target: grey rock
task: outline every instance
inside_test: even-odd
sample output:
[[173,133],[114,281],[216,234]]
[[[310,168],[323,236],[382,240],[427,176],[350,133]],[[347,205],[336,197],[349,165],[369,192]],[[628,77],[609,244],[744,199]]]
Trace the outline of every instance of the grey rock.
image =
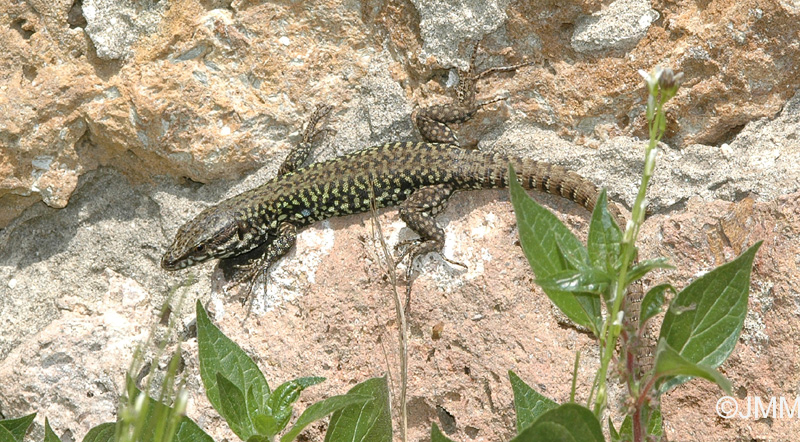
[[608,50],[626,51],[633,48],[646,33],[648,28],[658,17],[658,13],[651,8],[649,0],[616,0],[605,8],[578,22],[571,43],[574,50],[583,53]]
[[[782,112],[774,119],[764,118],[749,123],[729,145],[715,146],[693,144],[682,150],[673,149],[662,142],[650,191],[649,209],[654,212],[666,212],[681,208],[690,197],[700,197],[707,200],[718,199],[732,201],[751,195],[764,202],[800,190],[800,170],[796,169],[800,161],[800,92],[787,102]],[[605,142],[597,149],[575,146],[550,132],[530,125],[522,121],[515,121],[495,131],[479,145],[485,149],[499,149],[516,154],[549,161],[569,168],[609,189],[609,193],[630,208],[635,198],[639,185],[647,141],[628,137],[616,137]]]
[[509,0],[451,0],[441,1],[411,0],[420,15],[420,32],[423,43],[423,49],[419,56],[420,60],[424,63],[428,56],[434,56],[441,66],[454,66],[464,69],[468,67],[468,55],[460,57],[459,44],[469,40],[480,40],[485,35],[499,28],[505,21],[507,17],[505,11]]
[[169,240],[166,236],[170,233],[161,226],[162,209],[150,194],[156,190],[148,186],[131,186],[127,180],[112,169],[99,169],[82,177],[75,195],[68,206],[59,211],[40,204],[32,207],[0,233],[0,281],[0,327],[4,331],[0,337],[0,359],[28,335],[35,333],[59,317],[60,302],[68,298],[90,305],[101,304],[109,284],[105,271],[109,270],[136,280],[152,293],[167,293],[166,275],[158,268],[161,251]]
[[123,59],[133,54],[132,45],[142,36],[156,31],[168,2],[164,1],[146,0],[141,1],[129,0],[86,0],[82,7],[87,24],[85,30],[94,44],[99,58],[108,60],[117,59]]

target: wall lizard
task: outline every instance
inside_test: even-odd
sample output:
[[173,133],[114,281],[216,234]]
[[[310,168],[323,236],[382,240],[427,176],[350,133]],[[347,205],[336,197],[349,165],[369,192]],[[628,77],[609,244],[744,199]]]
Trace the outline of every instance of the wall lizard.
[[[255,279],[290,250],[294,246],[298,229],[317,221],[332,217],[371,211],[373,200],[376,207],[399,206],[400,218],[421,237],[408,251],[411,263],[417,257],[429,252],[440,252],[444,244],[444,232],[433,217],[445,208],[448,199],[455,191],[508,187],[508,163],[513,165],[523,187],[548,192],[574,201],[592,211],[599,191],[594,184],[581,176],[558,165],[491,152],[462,149],[448,124],[465,122],[482,107],[499,99],[480,101],[476,100],[476,81],[490,74],[513,71],[527,64],[491,68],[473,75],[477,45],[471,57],[469,70],[460,72],[456,101],[452,104],[432,106],[415,111],[412,117],[425,141],[390,143],[347,154],[331,160],[302,166],[310,151],[315,137],[326,130],[316,127],[330,110],[327,106],[318,107],[308,123],[302,140],[281,166],[277,177],[256,188],[233,197],[205,210],[181,227],[160,263],[165,270],[179,270],[213,258],[225,260],[245,255],[252,257],[246,265],[238,265],[232,284]],[[619,220],[619,208],[610,203],[610,208]]]

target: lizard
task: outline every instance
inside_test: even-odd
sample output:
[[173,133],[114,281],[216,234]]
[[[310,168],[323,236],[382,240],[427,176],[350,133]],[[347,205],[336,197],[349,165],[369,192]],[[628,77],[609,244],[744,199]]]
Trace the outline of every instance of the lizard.
[[[238,272],[230,284],[238,284],[267,274],[269,268],[294,247],[298,230],[310,224],[327,218],[366,212],[376,208],[399,206],[399,217],[420,237],[402,254],[409,258],[409,271],[414,260],[423,254],[442,251],[445,239],[444,231],[434,217],[444,209],[450,196],[456,191],[508,187],[508,164],[512,164],[523,187],[543,191],[569,199],[592,211],[599,192],[594,183],[561,166],[531,159],[462,148],[450,124],[464,123],[482,108],[500,99],[477,100],[477,81],[491,74],[514,71],[531,63],[489,68],[475,74],[476,44],[467,70],[459,70],[456,99],[453,103],[422,108],[413,112],[412,117],[424,141],[387,143],[340,156],[334,159],[303,166],[318,135],[331,130],[318,128],[319,123],[331,110],[331,106],[319,106],[309,119],[301,141],[282,164],[276,177],[257,187],[209,207],[179,228],[174,240],[163,256],[160,266],[172,272],[215,258],[225,262],[247,256],[249,263],[236,266]],[[619,221],[621,212],[611,203],[609,207]]]

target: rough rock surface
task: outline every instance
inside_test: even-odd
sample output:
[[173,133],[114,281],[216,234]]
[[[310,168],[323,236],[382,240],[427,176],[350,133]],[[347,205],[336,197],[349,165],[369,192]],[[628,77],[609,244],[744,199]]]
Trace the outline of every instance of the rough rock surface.
[[85,31],[91,39],[98,57],[105,60],[123,59],[133,54],[133,44],[145,34],[157,32],[164,13],[166,3],[152,0],[143,1],[93,0],[86,0],[80,7],[86,22]]
[[658,13],[652,9],[649,0],[618,0],[613,2],[604,9],[578,21],[577,26],[571,40],[573,49],[580,53],[607,50],[631,50],[644,37],[649,27],[658,17]]
[[[91,426],[113,419],[124,376],[135,346],[144,339],[171,287],[195,274],[185,306],[174,313],[185,324],[191,320],[194,298],[211,303],[220,327],[255,358],[273,385],[296,376],[323,375],[329,381],[305,393],[301,404],[346,391],[353,383],[397,369],[396,334],[390,289],[378,260],[369,214],[330,220],[301,231],[296,249],[274,267],[267,290],[256,298],[250,317],[220,290],[219,273],[210,265],[167,275],[157,264],[178,227],[201,209],[271,178],[290,146],[299,140],[300,124],[318,102],[335,104],[333,134],[312,155],[317,161],[382,142],[417,138],[409,116],[414,107],[441,102],[453,93],[454,67],[466,67],[475,40],[482,40],[478,62],[483,67],[531,61],[535,64],[481,83],[481,98],[508,97],[460,128],[462,144],[526,155],[567,166],[608,187],[613,198],[630,205],[642,164],[644,92],[637,70],[663,64],[684,72],[687,83],[670,105],[669,124],[651,192],[652,215],[643,229],[642,256],[667,255],[678,269],[666,276],[679,287],[761,238],[766,242],[757,256],[745,333],[723,371],[737,385],[737,397],[798,396],[798,268],[800,221],[800,42],[800,8],[791,2],[640,2],[386,1],[267,2],[199,0],[109,2],[61,0],[0,3],[0,166],[0,415],[10,417],[38,410],[36,441],[46,416],[58,433],[80,440]],[[558,323],[547,300],[536,287],[516,240],[513,214],[505,191],[457,194],[439,220],[448,227],[445,255],[468,264],[467,270],[450,268],[436,255],[420,260],[410,315],[410,440],[424,440],[434,420],[456,440],[506,440],[514,428],[508,368],[557,402],[567,400],[574,351],[581,350],[578,392],[588,390],[598,348],[587,335]],[[721,391],[697,380],[664,397],[665,432],[671,440],[784,439],[800,431],[795,419],[723,420],[713,410]],[[183,345],[188,387],[193,395],[188,414],[218,440],[234,438],[204,399],[196,365],[196,341]],[[588,217],[581,208],[550,196],[535,196],[583,235]],[[412,237],[391,209],[379,217],[391,244]],[[309,430],[309,440],[322,440],[323,424]],[[641,14],[614,13],[630,2]],[[431,329],[443,323],[442,339],[433,339]]]

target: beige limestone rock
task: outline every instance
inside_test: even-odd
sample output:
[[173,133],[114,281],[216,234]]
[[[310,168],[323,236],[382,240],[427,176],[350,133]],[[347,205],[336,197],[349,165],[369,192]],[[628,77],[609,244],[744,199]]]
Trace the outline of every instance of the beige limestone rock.
[[[326,137],[311,157],[318,161],[378,143],[417,138],[409,117],[416,106],[440,103],[452,95],[454,67],[467,65],[474,39],[481,39],[480,68],[535,60],[535,64],[481,83],[480,98],[508,97],[458,129],[464,145],[510,152],[563,164],[606,186],[623,205],[632,203],[641,166],[644,94],[638,71],[662,64],[684,71],[686,83],[669,107],[669,127],[650,194],[654,215],[643,229],[642,256],[670,256],[678,270],[668,276],[678,286],[735,255],[738,247],[766,239],[757,258],[747,327],[731,359],[722,367],[742,395],[796,395],[798,321],[796,311],[800,164],[798,7],[791,2],[650,2],[659,17],[633,38],[614,33],[602,48],[582,53],[572,46],[581,26],[616,2],[478,2],[347,1],[275,2],[190,0],[115,2],[87,1],[14,1],[0,2],[0,194],[0,412],[9,417],[39,410],[34,438],[39,441],[45,416],[59,432],[80,440],[91,426],[113,418],[129,354],[153,321],[170,287],[196,275],[186,299],[212,301],[219,325],[254,357],[273,385],[296,376],[323,375],[330,380],[304,394],[298,407],[346,390],[354,383],[396,369],[395,327],[389,287],[379,264],[368,214],[331,220],[301,231],[297,249],[275,266],[267,291],[259,293],[248,321],[236,302],[223,293],[212,264],[168,275],[157,264],[179,225],[207,206],[268,180],[299,136],[302,122],[318,102],[336,105],[331,125],[338,133]],[[456,440],[508,440],[515,425],[506,370],[512,369],[546,396],[565,402],[575,350],[582,352],[577,390],[586,392],[597,360],[597,347],[587,335],[558,323],[517,248],[513,213],[503,190],[456,195],[438,220],[447,226],[446,256],[468,263],[467,270],[450,268],[436,255],[421,259],[411,307],[410,440],[424,440],[435,420]],[[786,439],[800,431],[793,420],[719,420],[713,411],[719,390],[697,380],[664,397],[665,428],[670,440]],[[218,440],[234,438],[204,399],[197,371],[194,339],[184,344],[187,382],[192,395],[189,415]],[[583,236],[588,216],[579,207],[548,196],[536,196]],[[756,199],[739,230],[750,232],[737,244],[736,228],[722,224],[749,193]],[[379,216],[392,245],[413,236],[391,210]],[[103,33],[111,18],[129,20],[114,39]],[[322,440],[324,423],[310,428],[307,440]],[[194,312],[188,307],[173,313],[187,324]]]
[[[404,107],[437,99],[442,91],[435,75],[442,68],[465,65],[470,41],[484,35],[490,62],[540,61],[508,81],[505,90],[529,121],[556,129],[561,135],[589,145],[615,135],[643,135],[642,102],[636,70],[662,64],[684,71],[688,82],[671,109],[669,143],[676,147],[695,142],[710,145],[726,143],[750,120],[775,115],[791,94],[799,65],[797,44],[783,44],[798,39],[797,12],[789,3],[774,4],[719,2],[701,10],[692,2],[652,4],[660,18],[634,39],[604,31],[609,40],[608,54],[580,55],[569,42],[580,37],[586,18],[602,9],[598,2],[562,4],[445,2],[436,8],[399,2],[353,8],[331,0],[306,7],[289,4],[206,3],[182,0],[165,9],[164,2],[85,2],[83,11],[73,3],[10,3],[4,6],[1,50],[7,54],[0,79],[0,136],[4,151],[0,200],[5,208],[0,225],[5,225],[26,207],[40,200],[53,207],[64,207],[75,188],[74,178],[101,165],[111,165],[138,181],[160,173],[201,181],[238,176],[288,148],[287,138],[317,99],[350,104],[359,81],[372,65],[387,65],[408,95]],[[71,171],[64,181],[52,180],[44,194],[35,182],[37,171],[33,160],[52,157],[51,168]],[[394,62],[381,54],[384,46],[384,38]]]

